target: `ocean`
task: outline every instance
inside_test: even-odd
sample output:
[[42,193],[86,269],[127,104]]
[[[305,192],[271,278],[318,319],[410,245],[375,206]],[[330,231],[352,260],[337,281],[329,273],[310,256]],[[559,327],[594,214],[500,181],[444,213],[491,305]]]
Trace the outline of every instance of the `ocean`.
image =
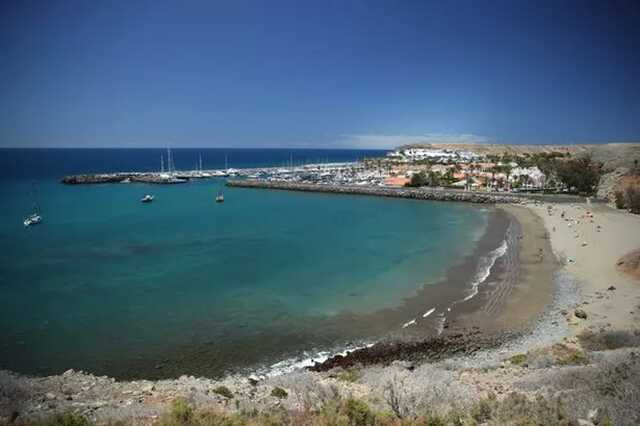
[[[56,374],[71,368],[121,378],[161,378],[189,374],[216,377],[233,372],[282,370],[329,353],[369,344],[398,330],[417,313],[402,311],[410,299],[413,307],[423,288],[443,280],[452,266],[473,253],[487,226],[489,212],[469,204],[233,188],[225,188],[221,178],[170,186],[131,184],[66,186],[58,182],[63,175],[73,173],[159,170],[161,149],[35,149],[0,149],[0,325],[0,368],[35,375]],[[193,168],[201,155],[204,168],[223,168],[226,157],[231,168],[294,164],[348,161],[384,155],[384,151],[341,150],[173,149],[177,169]],[[25,229],[22,222],[36,200],[44,219],[41,225]],[[155,194],[156,202],[144,205],[138,201],[146,192]],[[224,187],[225,203],[215,204],[215,194]],[[426,311],[435,301],[417,301]]]

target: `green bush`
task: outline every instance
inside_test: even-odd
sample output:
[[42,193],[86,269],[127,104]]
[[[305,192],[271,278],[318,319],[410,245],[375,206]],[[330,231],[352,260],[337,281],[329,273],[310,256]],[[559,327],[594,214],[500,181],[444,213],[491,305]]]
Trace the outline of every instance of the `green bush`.
[[360,370],[353,368],[342,371],[340,372],[339,372],[336,377],[340,380],[351,383],[355,382],[361,378],[362,374]]
[[583,365],[588,364],[589,361],[586,355],[583,351],[577,349],[567,348],[558,354],[558,363],[561,365]]
[[349,420],[349,424],[353,426],[367,426],[375,424],[375,416],[366,403],[362,401],[354,399],[348,399],[344,404],[342,410]]
[[231,390],[225,386],[217,386],[213,391],[213,392],[226,398],[231,399],[233,398],[233,394]]
[[470,414],[475,421],[479,423],[484,423],[490,420],[492,416],[492,406],[495,401],[494,397],[488,397],[490,398],[480,400],[479,402],[472,407]]
[[35,426],[89,426],[92,424],[89,420],[82,416],[68,412],[64,413],[58,413],[44,419],[39,420],[32,422],[26,423]]
[[191,423],[194,417],[194,411],[192,407],[187,403],[188,402],[180,397],[172,402],[168,412],[163,415],[161,419],[161,425],[165,426],[182,425],[186,425]]
[[516,354],[510,358],[510,362],[515,365],[521,365],[525,363],[527,359],[527,358],[526,354]]
[[426,173],[422,172],[415,174],[411,177],[410,183],[409,181],[405,186],[410,187],[416,187],[427,186],[428,184],[428,179]]
[[287,398],[288,394],[283,388],[279,387],[275,387],[271,392],[271,396],[282,399]]

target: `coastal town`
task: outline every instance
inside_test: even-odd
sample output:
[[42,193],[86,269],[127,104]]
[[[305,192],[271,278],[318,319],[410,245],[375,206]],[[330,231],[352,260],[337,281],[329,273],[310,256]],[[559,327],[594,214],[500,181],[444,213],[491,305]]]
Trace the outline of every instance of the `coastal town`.
[[[535,164],[540,158],[528,156],[493,156],[480,155],[471,151],[450,149],[408,148],[391,151],[384,157],[365,158],[356,162],[308,164],[289,164],[277,167],[205,170],[198,168],[191,170],[162,169],[158,172],[128,172],[105,174],[67,176],[61,181],[66,184],[111,183],[146,183],[169,184],[184,183],[194,179],[221,178],[242,178],[275,182],[294,182],[330,185],[342,184],[396,187],[413,186],[434,186],[469,190],[531,192],[546,190],[566,192],[570,189],[563,185],[555,176],[548,176]],[[554,152],[541,157],[545,159],[566,158],[564,153]]]
[[[276,167],[233,168],[212,169],[203,168],[201,157],[193,169],[185,170],[176,168],[171,151],[167,152],[167,168],[162,160],[159,170],[147,172],[127,172],[65,176],[61,182],[65,184],[135,183],[160,184],[179,184],[201,179],[230,178],[227,185],[292,189],[301,184],[305,190],[315,189],[324,193],[328,187],[337,189],[352,188],[365,188],[369,190],[382,190],[398,188],[419,188],[444,191],[457,194],[461,192],[527,196],[541,193],[548,194],[589,196],[614,203],[620,208],[637,204],[639,166],[630,160],[635,151],[628,157],[615,146],[562,145],[520,146],[516,149],[506,145],[479,145],[436,145],[400,147],[381,156],[366,157],[353,162],[308,163],[293,159]],[[628,149],[638,149],[634,144]],[[616,153],[613,159],[610,152]]]

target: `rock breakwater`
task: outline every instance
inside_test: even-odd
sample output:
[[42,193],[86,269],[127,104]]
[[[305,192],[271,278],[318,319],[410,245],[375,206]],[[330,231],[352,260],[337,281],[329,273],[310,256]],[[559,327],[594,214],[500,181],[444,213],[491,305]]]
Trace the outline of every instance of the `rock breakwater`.
[[170,184],[185,183],[189,180],[155,173],[112,173],[110,174],[92,174],[72,175],[63,177],[61,181],[63,184],[72,185],[95,184],[120,183],[129,183],[131,182],[157,184]]
[[399,188],[368,186],[326,185],[306,183],[286,182],[274,182],[254,180],[229,180],[226,186],[235,187],[272,189],[298,191],[331,193],[340,194],[380,196],[402,198],[439,201],[459,201],[475,203],[514,203],[519,202],[524,198],[510,194],[487,193],[467,191],[425,188]]

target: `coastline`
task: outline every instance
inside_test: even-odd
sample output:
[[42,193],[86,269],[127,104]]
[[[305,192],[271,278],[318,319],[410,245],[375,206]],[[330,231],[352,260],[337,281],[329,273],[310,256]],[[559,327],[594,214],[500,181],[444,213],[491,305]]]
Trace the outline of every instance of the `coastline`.
[[[500,399],[510,391],[517,390],[533,397],[539,393],[535,385],[575,366],[525,369],[509,360],[512,355],[524,353],[533,360],[538,352],[559,344],[572,348],[586,347],[585,333],[635,329],[640,318],[640,283],[618,272],[615,263],[619,257],[640,246],[640,218],[600,206],[530,203],[524,206],[506,206],[505,211],[514,217],[522,227],[521,249],[517,258],[521,273],[509,291],[489,284],[507,271],[497,261],[494,269],[471,302],[489,307],[456,317],[446,332],[440,337],[426,341],[411,343],[420,357],[403,359],[397,352],[385,360],[363,367],[361,360],[353,363],[363,374],[355,383],[342,382],[336,375],[336,368],[324,373],[300,370],[275,377],[253,378],[230,376],[220,380],[184,376],[173,380],[117,382],[111,378],[70,371],[62,375],[39,378],[29,378],[5,371],[0,371],[0,386],[7,395],[16,395],[15,400],[0,400],[0,418],[15,408],[26,415],[41,415],[52,410],[70,409],[96,420],[131,419],[144,423],[157,417],[172,399],[183,396],[197,406],[233,412],[247,407],[264,410],[280,407],[293,410],[300,406],[300,395],[312,389],[335,386],[340,394],[354,394],[372,401],[382,397],[385,384],[401,376],[408,392],[423,392],[424,380],[429,380],[431,389],[446,382],[447,390],[438,403],[449,403],[467,395],[471,400],[495,391]],[[233,390],[235,403],[210,391],[220,384]],[[269,392],[275,386],[283,386],[291,394],[285,401],[272,397]],[[627,354],[625,346],[611,352],[617,356]],[[586,318],[578,318],[576,307],[586,311]],[[593,220],[584,217],[587,211],[593,212]],[[74,394],[65,398],[64,387]],[[598,355],[594,363],[609,355]],[[564,209],[565,219],[559,216]]]
[[[419,362],[440,360],[453,355],[471,356],[477,351],[500,347],[519,337],[529,334],[546,311],[554,297],[554,275],[560,266],[553,253],[542,218],[529,209],[516,204],[497,207],[495,214],[502,214],[507,222],[504,239],[501,243],[485,236],[484,247],[477,249],[467,262],[456,266],[467,270],[471,280],[478,280],[473,289],[466,288],[474,291],[443,306],[438,306],[444,327],[434,335],[414,335],[413,339],[384,340],[374,345],[344,354],[339,354],[313,366],[311,370],[321,372],[338,367],[349,368],[355,365],[389,364],[395,361]],[[450,276],[444,282],[444,286],[426,286],[418,300],[428,299],[431,291],[451,291],[456,279]],[[502,243],[506,243],[506,248],[495,255],[500,250]],[[488,261],[490,265],[481,265]]]

